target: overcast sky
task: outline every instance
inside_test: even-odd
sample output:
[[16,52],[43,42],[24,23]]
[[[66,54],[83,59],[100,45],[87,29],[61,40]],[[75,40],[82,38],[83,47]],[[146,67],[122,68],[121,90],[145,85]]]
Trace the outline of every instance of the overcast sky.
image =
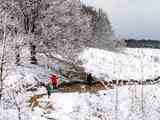
[[107,11],[109,17],[116,35],[117,36],[121,38],[135,38],[140,39],[144,38],[149,39],[155,39],[160,40],[160,0],[82,0],[87,4],[94,6],[98,8],[102,8],[106,11]]

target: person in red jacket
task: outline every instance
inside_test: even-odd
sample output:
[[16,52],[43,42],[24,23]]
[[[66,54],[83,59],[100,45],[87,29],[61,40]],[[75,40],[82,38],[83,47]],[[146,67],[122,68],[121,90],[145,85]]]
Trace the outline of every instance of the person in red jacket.
[[57,89],[59,81],[59,76],[55,74],[53,74],[49,79],[49,83],[52,84],[53,88],[53,90]]

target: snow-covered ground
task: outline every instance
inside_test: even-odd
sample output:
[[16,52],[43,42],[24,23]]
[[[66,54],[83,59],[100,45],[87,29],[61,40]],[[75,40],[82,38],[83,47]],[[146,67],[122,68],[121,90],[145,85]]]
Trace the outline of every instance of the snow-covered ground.
[[[23,113],[22,114],[22,115],[25,120],[29,119],[30,120],[46,120],[50,119],[55,120],[114,120],[116,115],[118,116],[117,120],[143,120],[141,119],[148,120],[159,120],[160,116],[160,96],[159,91],[160,93],[159,85],[153,85],[151,86],[144,86],[143,89],[144,90],[143,95],[143,99],[141,95],[142,87],[143,86],[125,86],[118,88],[117,96],[118,96],[116,100],[116,92],[114,89],[105,91],[101,91],[95,94],[91,93],[58,93],[52,94],[51,98],[49,100],[47,96],[45,96],[38,101],[40,101],[39,106],[35,107],[32,112],[27,108],[28,110]],[[18,112],[18,111],[14,110],[3,110],[2,113],[4,113],[0,116],[0,120],[11,120],[11,116],[12,116],[12,120],[16,120]],[[142,107],[142,98],[143,100],[143,110]],[[10,116],[6,114],[11,113]]]
[[[41,119],[48,118],[53,118],[57,120],[114,120],[117,113],[118,117],[117,120],[142,120],[142,117],[144,117],[144,120],[159,120],[160,116],[160,96],[159,91],[160,93],[159,85],[154,85],[152,86],[147,86],[143,87],[144,92],[143,93],[143,99],[141,95],[142,86],[127,86],[118,88],[118,94],[117,92],[118,98],[117,96],[118,100],[116,102],[116,94],[115,90],[101,91],[96,94],[86,93],[57,93],[52,95],[50,99],[52,108],[50,109],[45,109],[45,110],[39,107],[35,108],[35,110],[32,114],[32,119],[37,120],[38,115],[43,116]],[[44,97],[40,100],[45,101],[49,100],[48,99],[47,97]],[[145,110],[142,110],[142,98],[143,100],[143,109]]]
[[[24,118],[31,120],[46,120],[50,119],[55,120],[114,120],[116,115],[118,116],[117,120],[143,120],[141,119],[148,120],[159,120],[160,116],[160,96],[159,91],[160,93],[159,85],[154,85],[150,86],[147,86],[143,87],[144,92],[143,93],[143,99],[141,95],[142,86],[127,86],[118,88],[118,93],[117,91],[118,98],[116,102],[116,92],[113,88],[113,90],[101,91],[95,94],[87,93],[58,93],[52,94],[51,98],[49,100],[46,95],[38,101],[40,101],[39,106],[34,108],[32,112],[28,110],[23,114],[27,115],[29,115]],[[5,120],[8,120],[12,114],[12,120],[16,120],[17,116],[18,116],[16,111],[7,110],[2,112],[3,113],[0,117],[0,120],[5,117]],[[12,113],[8,116],[6,114],[10,112]],[[142,98],[143,100],[143,111],[142,108]],[[15,111],[14,113],[12,112]]]
[[44,83],[47,83],[48,78],[52,73],[53,71],[50,69],[45,68],[45,67],[33,65],[23,65],[25,66],[21,65],[23,66],[13,66],[10,68],[9,69],[8,74],[5,80],[4,81],[4,85],[6,86],[6,90],[7,88],[9,89],[16,88],[16,86],[18,90],[18,87],[23,85],[24,86],[31,85],[29,86],[34,86],[38,84],[38,81],[40,81]]
[[[53,71],[43,67],[44,66],[27,65],[23,65],[25,66],[11,67],[10,72],[4,82],[5,87],[3,91],[4,95],[2,99],[3,106],[4,110],[0,106],[0,120],[16,120],[20,117],[24,120],[50,120],[48,119],[57,120],[122,120],[159,120],[160,116],[160,94],[159,84],[154,85],[136,86],[124,86],[114,89],[104,91],[100,91],[97,93],[55,93],[51,95],[50,100],[46,95],[39,99],[39,105],[33,109],[33,111],[30,110],[28,101],[30,97],[37,94],[46,93],[45,88],[39,88],[37,92],[28,91],[23,88],[25,85],[26,89],[29,86],[38,84],[36,80],[37,79],[45,83],[48,77]],[[85,51],[81,54],[80,59],[86,64],[82,65],[85,67],[87,72],[90,72],[97,76],[106,80],[118,79],[122,79],[128,80],[133,79],[138,80],[151,78],[155,78],[159,76],[160,68],[160,50],[154,49],[134,49],[128,48],[118,52],[105,51],[96,49],[90,49]],[[16,103],[20,109],[20,113],[17,108]],[[143,88],[143,94],[141,93]],[[117,118],[114,116],[118,116]],[[19,93],[17,92],[22,91]]]
[[155,78],[160,75],[160,50],[156,49],[149,49],[143,48],[145,49],[140,48],[134,49],[136,48],[127,48],[120,51],[122,52],[117,52],[107,51],[96,49],[90,48],[89,50],[85,50],[80,56],[80,58],[83,62],[87,72],[90,72],[99,77],[106,80],[118,79],[127,80],[133,79],[136,80],[142,80],[151,79]]

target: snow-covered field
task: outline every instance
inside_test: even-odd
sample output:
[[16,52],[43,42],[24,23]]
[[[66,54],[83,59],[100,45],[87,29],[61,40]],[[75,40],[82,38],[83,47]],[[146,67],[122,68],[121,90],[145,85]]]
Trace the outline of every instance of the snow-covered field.
[[[51,95],[50,100],[46,95],[39,99],[39,105],[33,109],[33,111],[30,110],[28,101],[31,96],[42,93],[46,93],[46,90],[43,88],[39,88],[37,92],[22,90],[24,86],[39,84],[35,81],[35,77],[40,81],[45,83],[48,77],[53,71],[50,70],[41,66],[30,65],[25,66],[14,67],[10,70],[12,71],[4,82],[5,86],[4,91],[5,95],[3,97],[2,101],[4,109],[0,108],[0,120],[18,120],[20,116],[22,120],[88,120],[159,120],[160,116],[160,84],[152,85],[146,85],[142,87],[141,85],[126,86],[118,87],[117,89],[113,89],[104,91],[100,91],[97,93],[55,93]],[[96,76],[106,80],[118,79],[127,80],[133,79],[138,80],[151,78],[155,78],[159,76],[160,68],[160,50],[154,49],[134,49],[128,48],[118,52],[105,51],[96,49],[90,49],[85,51],[80,55],[80,59],[84,62],[84,66],[87,72],[91,72]],[[17,104],[20,109],[20,111],[13,105]],[[21,90],[21,94],[16,92]],[[143,94],[141,93],[143,88]]]
[[156,49],[149,49],[143,48],[145,49],[140,48],[134,49],[136,48],[127,48],[123,50],[120,51],[122,52],[114,52],[101,50],[97,49],[91,49],[85,51],[81,54],[80,58],[84,63],[84,68],[85,66],[87,72],[90,72],[99,77],[103,79],[110,80],[115,79],[128,80],[132,79],[137,80],[142,80],[151,79],[155,78],[160,75],[160,50]]
[[[118,116],[117,120],[143,120],[141,119],[148,120],[159,120],[160,116],[160,96],[159,91],[160,93],[159,85],[154,85],[150,86],[147,86],[143,87],[144,92],[143,93],[143,99],[141,95],[142,86],[126,86],[118,88],[118,94],[117,92],[118,97],[116,102],[116,93],[114,89],[113,90],[101,91],[95,94],[89,93],[58,93],[52,94],[51,98],[49,100],[46,96],[39,100],[40,102],[39,106],[35,107],[32,112],[27,108],[28,110],[23,113],[22,112],[23,119],[27,120],[49,120],[47,119],[56,120],[115,120],[115,116],[117,115]],[[0,120],[17,120],[18,112],[19,111],[13,110],[3,110],[1,116],[0,115]],[[143,100],[143,111],[142,108],[142,98]],[[10,115],[6,114],[10,113]]]
[[[54,109],[48,109],[44,111],[44,109],[38,108],[40,107],[34,109],[36,110],[32,113],[32,118],[36,119],[37,113],[38,111],[38,114],[44,116],[41,118],[53,118],[57,120],[114,120],[117,113],[118,117],[117,120],[142,120],[142,118],[145,120],[159,120],[160,116],[160,93],[159,95],[160,90],[158,85],[155,85],[151,86],[146,86],[143,88],[144,92],[143,94],[144,94],[143,98],[141,96],[141,90],[142,90],[141,86],[127,86],[118,88],[118,100],[116,103],[116,94],[115,90],[101,91],[96,94],[86,93],[64,93],[66,94],[59,93],[53,94],[51,97],[52,104]],[[42,100],[43,101],[47,101],[46,97],[45,96]],[[143,99],[143,109],[143,113],[142,110],[142,99]]]

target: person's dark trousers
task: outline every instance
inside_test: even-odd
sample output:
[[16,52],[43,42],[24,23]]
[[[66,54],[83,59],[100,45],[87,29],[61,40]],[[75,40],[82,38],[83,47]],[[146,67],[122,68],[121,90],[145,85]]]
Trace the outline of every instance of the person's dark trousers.
[[88,74],[87,79],[89,85],[91,86],[93,82],[93,78],[92,78],[91,74]]
[[92,80],[90,80],[92,79],[88,80],[89,84],[89,86],[92,86]]
[[51,92],[49,91],[47,91],[48,97],[48,99],[51,95]]
[[57,89],[57,88],[56,84],[53,84],[53,91]]

